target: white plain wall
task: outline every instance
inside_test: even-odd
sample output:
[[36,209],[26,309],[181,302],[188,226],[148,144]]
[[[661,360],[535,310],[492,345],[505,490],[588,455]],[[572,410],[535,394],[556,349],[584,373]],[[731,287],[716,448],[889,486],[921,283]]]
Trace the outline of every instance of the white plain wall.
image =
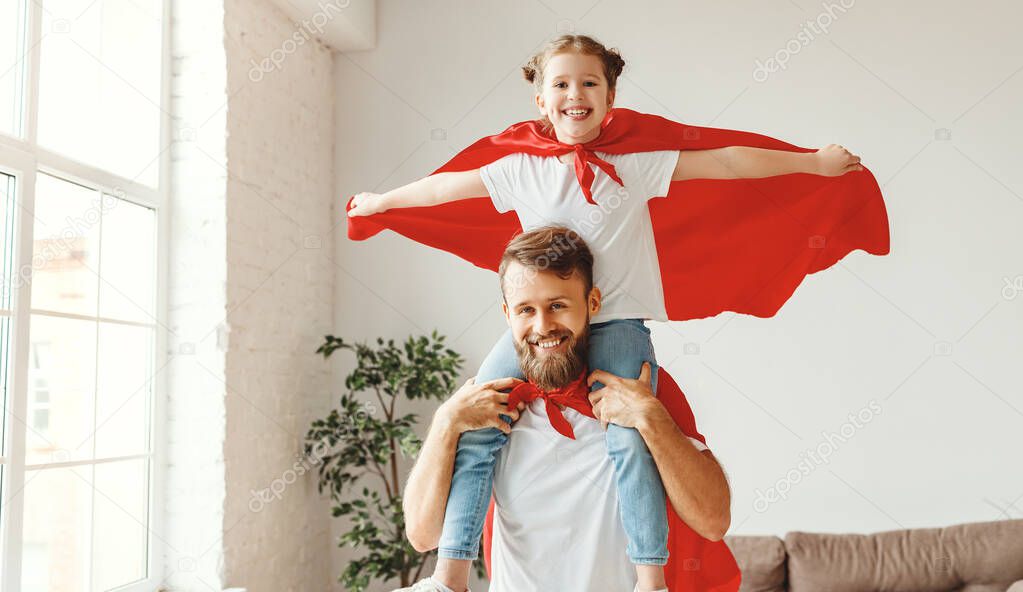
[[[855,252],[835,267],[807,280],[778,315],[768,320],[727,314],[712,319],[652,326],[657,355],[686,391],[703,432],[730,476],[734,493],[732,534],[782,534],[793,529],[853,533],[1023,516],[1023,398],[1016,368],[1023,352],[1023,296],[1003,298],[1004,281],[1023,276],[1021,224],[1023,217],[1023,171],[1017,163],[1023,126],[1018,6],[1008,1],[985,3],[983,9],[954,2],[885,2],[862,0],[832,5],[829,31],[793,52],[787,66],[761,83],[753,79],[755,63],[774,55],[829,9],[813,1],[712,3],[655,1],[399,2],[379,2],[377,50],[335,55],[337,212],[355,191],[384,191],[430,173],[472,140],[534,115],[530,89],[517,70],[540,44],[565,29],[591,34],[622,51],[627,63],[616,104],[690,123],[754,131],[813,148],[837,142],[860,154],[883,186],[892,226],[892,254],[882,259]],[[468,360],[464,375],[470,377],[503,328],[495,277],[448,255],[387,232],[363,243],[337,240],[336,332],[350,339],[400,338],[438,328]],[[834,451],[827,463],[795,476],[806,450],[816,449],[873,400],[881,410]],[[794,483],[785,499],[756,510],[757,495],[787,480]],[[335,574],[349,555],[336,551]],[[698,346],[699,354],[683,354],[686,342]],[[337,365],[336,385],[351,366]]]

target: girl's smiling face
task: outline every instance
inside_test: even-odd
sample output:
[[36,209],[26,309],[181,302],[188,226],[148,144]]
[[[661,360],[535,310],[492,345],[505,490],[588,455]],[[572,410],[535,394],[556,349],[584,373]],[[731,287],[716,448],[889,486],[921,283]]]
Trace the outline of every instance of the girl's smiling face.
[[600,126],[614,100],[614,91],[609,91],[602,63],[598,57],[574,52],[565,52],[551,56],[544,68],[542,92],[537,94],[535,99],[540,112],[547,117],[553,126],[558,140],[567,144],[585,143],[597,138],[601,130]]

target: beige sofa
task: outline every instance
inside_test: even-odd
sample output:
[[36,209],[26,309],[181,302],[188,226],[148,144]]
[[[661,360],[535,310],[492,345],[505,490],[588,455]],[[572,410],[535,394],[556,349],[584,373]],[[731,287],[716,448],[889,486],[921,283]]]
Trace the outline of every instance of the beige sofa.
[[725,540],[735,556],[744,577],[740,592],[876,592],[1023,592],[1023,520],[1007,520],[995,522],[963,524],[944,528],[900,530],[864,535],[791,532],[782,539],[772,536],[728,536]]

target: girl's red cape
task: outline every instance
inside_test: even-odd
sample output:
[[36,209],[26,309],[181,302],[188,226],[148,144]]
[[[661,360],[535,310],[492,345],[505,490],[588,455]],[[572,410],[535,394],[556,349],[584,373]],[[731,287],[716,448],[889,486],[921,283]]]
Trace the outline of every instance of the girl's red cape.
[[[797,173],[765,178],[721,180],[700,179],[671,182],[667,198],[651,199],[649,206],[668,320],[685,320],[708,317],[728,310],[766,318],[775,314],[807,275],[829,267],[856,248],[879,256],[889,252],[889,225],[879,186],[867,168],[836,177]],[[498,213],[487,196],[428,207],[396,209],[371,216],[348,218],[348,237],[362,241],[387,228],[421,243],[454,254],[482,268],[496,271],[507,242],[522,229],[515,212]],[[685,125],[656,116],[619,108],[611,110],[604,122],[600,137],[584,146],[589,150],[615,154],[661,150],[699,150],[738,145],[796,152],[814,152],[769,137],[747,132]],[[516,151],[548,157],[573,151],[544,132],[537,121],[516,123],[500,134],[483,138],[456,155],[436,172],[473,170]]]

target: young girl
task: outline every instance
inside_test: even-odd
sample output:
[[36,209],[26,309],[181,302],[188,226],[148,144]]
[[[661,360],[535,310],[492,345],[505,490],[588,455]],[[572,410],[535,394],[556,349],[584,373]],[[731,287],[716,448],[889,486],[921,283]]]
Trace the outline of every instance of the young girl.
[[[659,150],[618,154],[598,152],[583,156],[579,149],[601,137],[602,125],[614,102],[616,83],[625,63],[619,54],[587,36],[567,35],[555,39],[523,68],[525,79],[535,85],[535,100],[545,130],[569,149],[561,156],[540,156],[524,153],[510,154],[474,170],[438,173],[383,194],[361,193],[353,197],[349,217],[367,216],[398,208],[429,206],[488,195],[498,212],[514,211],[524,231],[544,225],[562,225],[577,231],[594,252],[594,284],[603,293],[603,308],[591,321],[590,370],[600,369],[629,378],[637,378],[643,361],[652,363],[651,375],[656,378],[657,368],[645,319],[668,321],[647,201],[667,194],[671,182],[690,179],[748,179],[800,173],[834,177],[863,169],[858,158],[836,144],[811,153],[737,146],[705,150]],[[459,442],[435,573],[407,590],[457,592],[466,590],[471,561],[476,558],[487,505],[491,492],[495,455],[508,437],[501,431],[493,428],[464,434]],[[637,570],[637,591],[665,590],[663,567],[667,560],[667,526],[665,493],[651,456],[637,430],[610,424],[605,439],[615,467],[620,512],[628,540],[627,554]],[[510,376],[522,378],[509,330],[485,359],[475,380],[479,383]]]

